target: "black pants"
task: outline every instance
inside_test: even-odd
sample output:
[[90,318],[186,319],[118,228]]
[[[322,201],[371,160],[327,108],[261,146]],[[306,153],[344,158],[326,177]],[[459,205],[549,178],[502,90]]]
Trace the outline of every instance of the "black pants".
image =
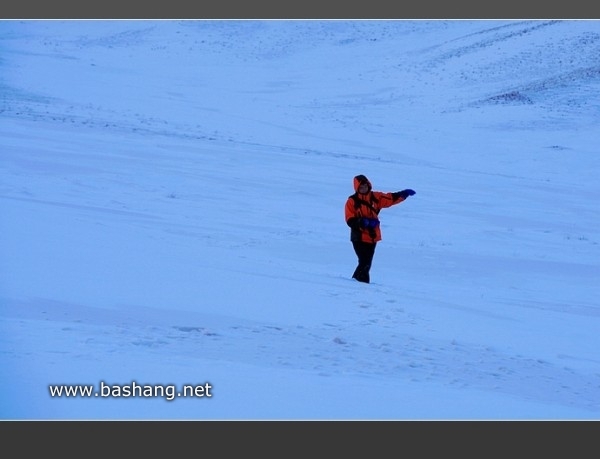
[[370,282],[370,275],[369,273],[374,255],[376,243],[368,243],[360,241],[352,241],[353,247],[358,259],[358,264],[352,276],[352,277],[358,281],[368,283]]

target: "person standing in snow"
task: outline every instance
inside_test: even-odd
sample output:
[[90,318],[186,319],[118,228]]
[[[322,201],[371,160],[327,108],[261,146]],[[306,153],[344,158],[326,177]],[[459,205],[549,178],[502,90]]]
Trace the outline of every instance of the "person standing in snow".
[[378,216],[380,210],[401,203],[409,196],[413,196],[416,192],[411,189],[388,193],[372,190],[372,184],[365,175],[357,175],[352,179],[355,193],[349,196],[345,205],[345,220],[351,231],[349,236],[358,259],[358,264],[352,276],[358,282],[370,283],[370,270],[377,242],[381,240],[380,222]]

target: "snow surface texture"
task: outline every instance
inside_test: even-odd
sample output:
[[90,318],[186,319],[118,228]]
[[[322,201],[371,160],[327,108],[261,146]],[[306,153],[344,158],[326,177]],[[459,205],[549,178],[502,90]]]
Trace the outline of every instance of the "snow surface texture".
[[[600,21],[468,21],[221,21],[31,21],[0,21],[0,414],[3,419],[465,420],[600,419],[600,227],[599,223]],[[416,190],[418,194],[381,213],[383,240],[377,247],[369,286],[350,279],[356,263],[342,211],[356,174],[366,174],[378,191]],[[50,385],[92,385],[99,394],[101,382],[111,388],[111,396],[50,397]],[[210,395],[167,399],[157,387],[210,384]],[[157,392],[123,396],[134,383]]]

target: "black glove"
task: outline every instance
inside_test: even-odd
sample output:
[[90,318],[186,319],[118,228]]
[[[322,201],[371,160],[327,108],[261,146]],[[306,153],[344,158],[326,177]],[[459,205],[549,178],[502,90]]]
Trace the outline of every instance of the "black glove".
[[352,229],[356,230],[360,230],[360,218],[356,217],[352,217],[347,220],[347,225]]
[[392,196],[394,199],[395,200],[401,197],[402,198],[406,199],[408,196],[412,196],[417,193],[414,190],[410,189],[406,189],[401,191],[393,193],[392,192]]

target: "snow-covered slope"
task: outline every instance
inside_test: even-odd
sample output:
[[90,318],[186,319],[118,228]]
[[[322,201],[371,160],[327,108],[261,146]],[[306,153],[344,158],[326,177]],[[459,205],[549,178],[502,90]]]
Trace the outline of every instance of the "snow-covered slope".
[[[0,346],[3,419],[591,419],[600,414],[598,332],[600,312],[598,202],[600,87],[600,22],[593,21],[4,21],[0,23]],[[370,286],[349,279],[356,262],[342,213],[355,174],[366,174],[380,191],[414,188],[418,194],[382,213],[383,240],[377,247]],[[49,385],[92,385],[98,391],[102,382],[116,387],[212,385],[212,397],[50,397]]]

